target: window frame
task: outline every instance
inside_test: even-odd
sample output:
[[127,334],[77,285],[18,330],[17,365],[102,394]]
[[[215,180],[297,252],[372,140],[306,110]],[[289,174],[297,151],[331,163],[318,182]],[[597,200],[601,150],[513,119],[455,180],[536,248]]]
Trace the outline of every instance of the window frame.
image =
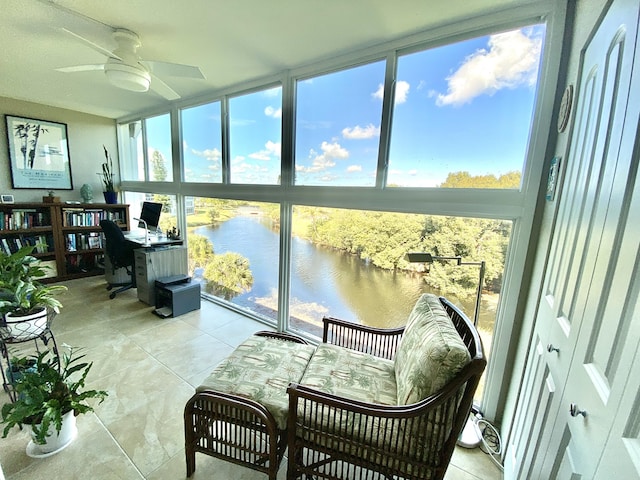
[[[483,411],[488,418],[500,419],[507,393],[504,377],[514,370],[509,361],[514,359],[519,333],[523,327],[523,320],[519,317],[530,275],[525,278],[529,256],[534,249],[539,231],[540,200],[544,198],[543,173],[548,166],[555,140],[552,122],[560,65],[566,9],[566,3],[549,1],[510,8],[490,15],[463,20],[404,38],[286,71],[281,74],[212,93],[205,101],[221,100],[223,106],[223,168],[228,168],[228,141],[224,133],[228,132],[227,97],[255,90],[261,90],[276,82],[282,84],[282,134],[281,185],[254,185],[232,184],[223,176],[223,184],[215,184],[215,196],[211,190],[211,184],[183,183],[180,141],[179,109],[197,104],[188,100],[179,101],[158,113],[170,113],[172,118],[172,142],[174,146],[174,181],[168,184],[123,181],[121,188],[133,191],[173,194],[177,196],[179,223],[185,232],[183,196],[213,196],[220,198],[280,203],[281,224],[278,329],[286,330],[288,317],[291,210],[293,205],[309,205],[452,216],[493,218],[512,221],[511,242],[505,259],[504,286],[497,312],[492,355],[487,374],[487,384],[482,405]],[[393,83],[398,52],[403,54],[528,25],[545,22],[546,30],[538,76],[538,84],[526,157],[523,165],[521,190],[405,188],[385,188],[385,173],[392,119]],[[385,84],[376,187],[326,187],[293,185],[295,130],[295,81],[310,77],[386,58]],[[134,115],[118,119],[117,123],[127,123],[144,117]]]

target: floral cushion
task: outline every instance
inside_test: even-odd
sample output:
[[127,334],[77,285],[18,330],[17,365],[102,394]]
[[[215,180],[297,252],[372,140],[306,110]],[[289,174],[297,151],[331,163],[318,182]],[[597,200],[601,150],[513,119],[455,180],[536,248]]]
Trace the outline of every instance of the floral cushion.
[[288,396],[286,391],[290,382],[299,382],[314,351],[314,346],[259,336],[252,336],[240,345],[224,360],[218,365],[207,379],[196,390],[200,392],[207,390],[238,395],[255,401],[264,406],[274,416],[278,428],[286,429],[288,406]]
[[388,405],[396,405],[396,383],[393,361],[380,358],[367,354],[329,344],[322,343],[317,348],[302,378],[299,383],[324,392],[351,399],[372,403]]
[[433,394],[445,385],[466,365],[470,362],[470,354],[437,296],[430,294],[423,294],[413,308],[406,325],[405,331],[395,356],[395,374],[397,385],[397,402],[401,405],[415,403]]

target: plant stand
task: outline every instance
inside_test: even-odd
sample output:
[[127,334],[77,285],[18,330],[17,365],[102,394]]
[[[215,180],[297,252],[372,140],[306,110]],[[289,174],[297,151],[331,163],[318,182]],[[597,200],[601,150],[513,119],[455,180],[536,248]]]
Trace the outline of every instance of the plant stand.
[[[22,344],[28,342],[34,342],[36,352],[40,352],[42,347],[49,348],[50,342],[54,354],[59,357],[57,345],[53,333],[50,328],[51,324],[56,313],[50,310],[47,314],[46,324],[42,325],[37,331],[33,330],[31,326],[26,326],[32,320],[25,320],[25,326],[16,330],[11,329],[4,326],[0,327],[0,369],[2,373],[3,387],[9,396],[12,402],[16,402],[16,394],[12,379],[7,377],[6,370],[11,371],[11,355],[9,349],[9,345]],[[33,334],[24,334],[14,335],[13,331],[18,331],[22,332],[29,331]],[[18,324],[21,322],[14,322]]]

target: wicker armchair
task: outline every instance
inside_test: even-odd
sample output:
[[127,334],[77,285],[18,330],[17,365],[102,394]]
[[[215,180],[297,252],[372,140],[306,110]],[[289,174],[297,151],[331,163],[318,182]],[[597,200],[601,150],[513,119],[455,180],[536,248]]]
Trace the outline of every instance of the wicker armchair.
[[[305,475],[309,478],[344,479],[443,479],[457,440],[465,424],[472,406],[473,396],[486,363],[479,335],[471,322],[454,306],[445,299],[431,296],[444,318],[449,317],[454,326],[467,359],[461,369],[434,392],[414,402],[415,389],[408,393],[406,405],[396,400],[406,393],[400,386],[402,375],[415,375],[416,371],[395,376],[393,369],[401,342],[406,333],[404,328],[389,330],[371,328],[332,318],[324,318],[323,343],[318,348],[299,384],[293,383],[289,386],[288,449],[287,479],[292,480]],[[345,354],[344,358],[336,359],[326,383],[316,382],[312,388],[304,383],[317,355],[322,355],[323,344],[328,357]],[[340,365],[351,362],[355,376],[344,385],[343,394],[327,393],[335,390],[338,376],[347,377],[340,369]],[[376,376],[366,377],[366,369],[371,369]],[[398,393],[390,391],[398,381]]]

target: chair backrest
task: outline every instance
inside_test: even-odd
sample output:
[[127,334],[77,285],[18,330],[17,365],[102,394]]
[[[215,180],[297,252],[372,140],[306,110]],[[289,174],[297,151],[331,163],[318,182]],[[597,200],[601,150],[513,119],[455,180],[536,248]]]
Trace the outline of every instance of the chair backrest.
[[119,226],[115,222],[105,219],[100,221],[100,225],[105,235],[106,243],[105,249],[114,270],[118,268],[131,266],[133,263],[133,251],[134,247],[128,242]]

